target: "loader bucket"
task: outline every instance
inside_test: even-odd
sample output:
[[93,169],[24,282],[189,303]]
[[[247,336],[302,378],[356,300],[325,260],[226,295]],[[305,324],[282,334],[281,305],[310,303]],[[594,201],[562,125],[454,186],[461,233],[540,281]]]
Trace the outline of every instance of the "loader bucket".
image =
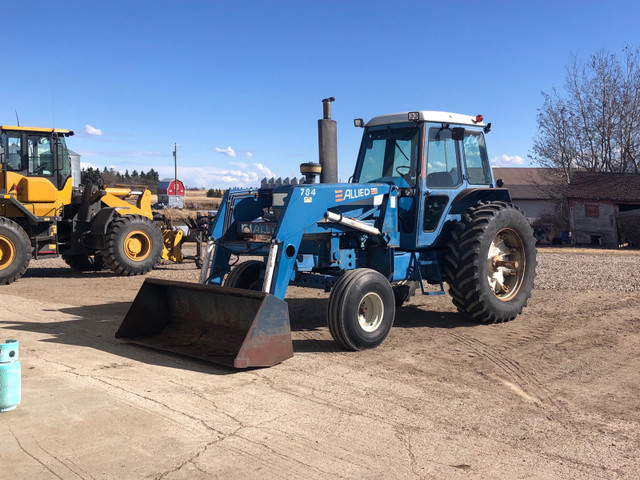
[[289,322],[288,304],[268,293],[232,288],[146,278],[116,334],[116,338],[129,342],[184,355],[237,368],[272,366],[294,356]]

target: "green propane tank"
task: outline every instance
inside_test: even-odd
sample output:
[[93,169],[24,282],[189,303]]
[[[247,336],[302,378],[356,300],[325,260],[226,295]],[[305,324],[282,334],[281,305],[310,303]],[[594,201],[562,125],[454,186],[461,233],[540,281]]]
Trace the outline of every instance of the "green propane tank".
[[6,340],[5,343],[0,344],[0,412],[11,411],[21,402],[21,365],[18,358],[19,344],[18,340]]

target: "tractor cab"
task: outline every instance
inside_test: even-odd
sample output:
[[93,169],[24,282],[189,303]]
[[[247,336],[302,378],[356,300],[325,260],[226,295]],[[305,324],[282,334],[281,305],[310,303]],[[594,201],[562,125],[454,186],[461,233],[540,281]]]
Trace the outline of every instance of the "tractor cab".
[[[422,111],[387,115],[372,118],[366,125],[358,118],[354,123],[365,128],[353,179],[354,183],[391,183],[398,189],[398,212],[400,247],[411,250],[435,245],[446,222],[442,222],[441,217],[446,214],[449,220],[457,220],[471,202],[475,202],[484,190],[495,187],[483,134],[490,130],[490,124],[486,125],[480,115],[476,117],[442,112]],[[457,202],[461,203],[459,208],[450,208]]]

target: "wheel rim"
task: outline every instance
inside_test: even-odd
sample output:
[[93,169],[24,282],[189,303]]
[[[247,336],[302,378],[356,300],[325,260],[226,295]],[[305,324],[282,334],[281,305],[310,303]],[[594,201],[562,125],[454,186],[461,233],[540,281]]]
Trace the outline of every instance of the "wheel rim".
[[4,236],[0,236],[0,270],[5,269],[13,263],[15,256],[15,248],[13,242]]
[[508,228],[499,231],[494,238],[489,249],[487,263],[487,279],[492,291],[497,298],[505,302],[514,298],[520,290],[526,267],[525,263],[526,259],[523,241],[517,232]]
[[361,328],[366,332],[372,332],[378,329],[382,322],[384,313],[384,304],[381,297],[377,294],[373,292],[368,292],[362,299],[358,311],[358,321]]
[[146,259],[150,254],[152,242],[150,236],[146,233],[142,231],[134,231],[127,235],[124,241],[124,250],[125,254],[130,260],[139,261]]

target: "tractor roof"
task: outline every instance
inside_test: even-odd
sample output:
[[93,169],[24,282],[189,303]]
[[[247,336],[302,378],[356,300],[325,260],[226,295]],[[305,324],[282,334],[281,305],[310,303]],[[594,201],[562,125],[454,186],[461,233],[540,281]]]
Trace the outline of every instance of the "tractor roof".
[[[484,127],[485,123],[481,120],[476,122],[477,117],[468,115],[445,112],[433,111],[413,111],[419,114],[419,121],[425,122],[443,123],[465,125],[479,127]],[[390,114],[374,117],[365,125],[369,127],[373,126],[397,123],[405,123],[409,122],[408,116],[409,112],[402,112],[398,113]]]
[[65,129],[51,128],[30,127],[18,126],[13,126],[1,125],[0,130],[5,131],[19,131],[23,132],[46,133],[50,133],[54,132],[60,135],[69,136],[73,135],[74,133],[73,131]]

